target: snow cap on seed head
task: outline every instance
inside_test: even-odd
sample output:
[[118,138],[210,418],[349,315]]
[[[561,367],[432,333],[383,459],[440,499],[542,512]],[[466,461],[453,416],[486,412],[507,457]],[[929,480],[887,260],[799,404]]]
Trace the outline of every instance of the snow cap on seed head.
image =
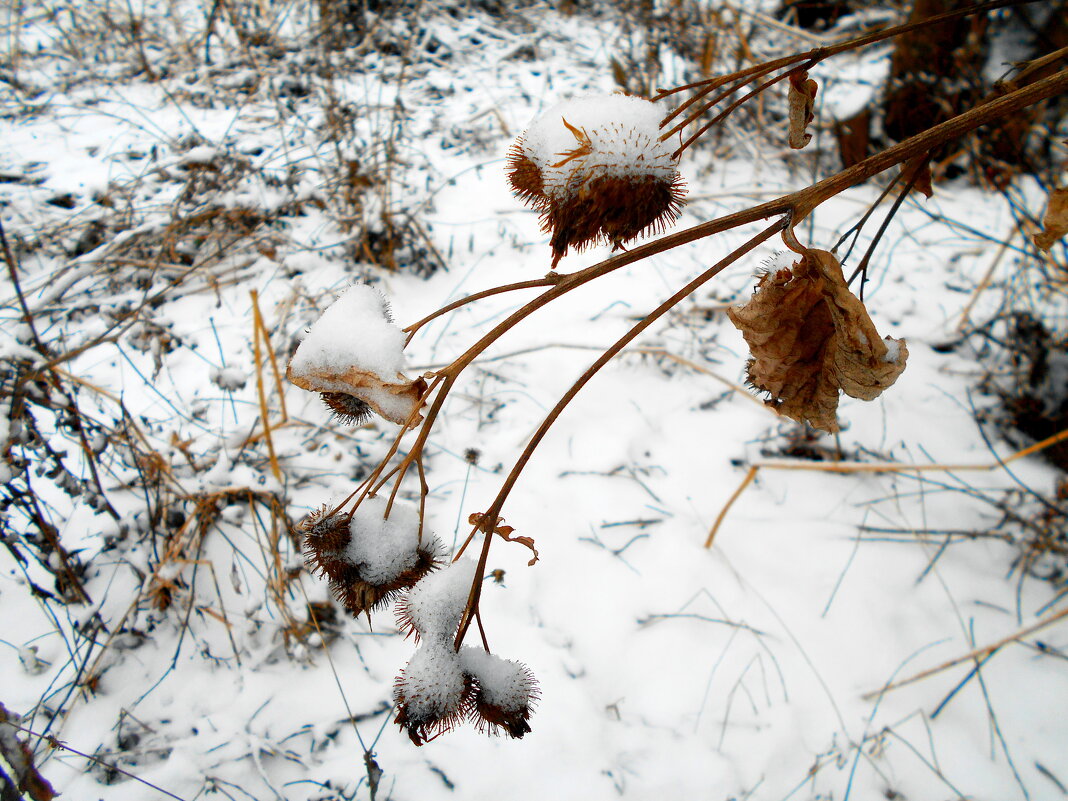
[[364,499],[351,515],[323,510],[314,513],[301,524],[306,562],[311,570],[328,578],[332,592],[351,614],[357,615],[387,603],[401,591],[410,588],[440,564],[441,546],[435,537],[420,536],[418,509],[412,504],[395,499],[388,518],[384,517],[388,499],[374,496]]
[[660,139],[661,108],[643,98],[616,94],[573,99],[556,105],[533,120],[508,153],[508,177],[513,190],[523,202],[541,212],[543,229],[551,235],[554,267],[571,246],[578,250],[600,240],[618,246],[645,233],[659,231],[676,220],[684,191],[670,144]]
[[287,378],[298,387],[321,393],[324,401],[343,419],[359,422],[373,410],[391,422],[402,424],[415,414],[414,423],[421,419],[418,414],[425,383],[420,377],[411,382],[403,375],[406,335],[391,321],[385,298],[370,285],[358,284],[350,287],[329,307],[311,327],[293,355],[286,372]]
[[414,744],[418,746],[451,729],[469,715],[472,701],[469,682],[464,674],[459,657],[450,641],[428,639],[416,651],[412,658],[394,682],[394,699],[399,709],[396,721],[407,733]]
[[470,559],[464,558],[425,578],[412,588],[398,603],[396,611],[400,627],[422,639],[450,641],[455,634],[464,611],[476,573],[477,563]]
[[528,722],[534,706],[539,696],[538,685],[533,673],[523,663],[504,659],[477,647],[462,647],[459,653],[461,666],[472,683],[472,717],[478,730],[496,734],[502,729],[514,738],[520,738],[531,730]]

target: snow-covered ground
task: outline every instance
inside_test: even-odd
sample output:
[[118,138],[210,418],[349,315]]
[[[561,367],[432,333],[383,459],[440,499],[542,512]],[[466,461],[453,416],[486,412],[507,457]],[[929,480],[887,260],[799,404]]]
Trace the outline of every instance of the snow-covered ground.
[[[3,10],[12,82],[0,83],[0,216],[36,332],[27,327],[11,275],[1,284],[6,496],[0,581],[0,701],[23,725],[162,788],[167,794],[25,732],[43,774],[66,799],[341,799],[376,798],[647,799],[1055,799],[1068,793],[1068,624],[1055,624],[985,650],[1065,610],[1064,581],[1036,578],[1056,565],[1022,564],[1023,521],[1039,519],[1063,476],[1034,456],[997,465],[1020,448],[976,419],[996,404],[978,386],[989,370],[959,333],[1025,297],[1053,328],[1067,329],[1064,290],[1016,230],[1020,207],[1040,215],[1045,194],[1025,177],[1005,195],[984,193],[962,179],[905,202],[873,256],[864,298],[879,333],[908,340],[909,365],[896,384],[871,403],[842,398],[839,436],[808,437],[743,391],[746,345],[725,314],[784,245],[776,239],[726,270],[649,330],[582,389],[533,454],[502,514],[541,554],[500,540],[490,552],[481,616],[493,652],[529,666],[542,696],[524,739],[490,738],[465,725],[417,749],[394,723],[393,681],[415,651],[388,610],[355,620],[328,604],[327,585],[307,572],[291,528],[313,510],[345,498],[388,451],[397,427],[378,418],[356,428],[338,424],[316,396],[277,379],[304,332],[349,284],[372,281],[402,327],[469,293],[545,276],[552,256],[537,217],[510,194],[503,168],[508,147],[534,116],[564,99],[614,89],[612,61],[641,41],[623,16],[443,3],[382,15],[358,48],[331,52],[312,43],[313,12],[299,3],[224,4],[205,43],[207,9],[196,3],[137,3],[143,38],[118,23],[93,39],[94,3]],[[561,297],[503,336],[468,368],[444,404],[425,451],[427,528],[451,550],[468,535],[467,515],[487,509],[529,437],[572,382],[639,319],[759,230],[751,225],[649,257]],[[681,160],[689,197],[676,230],[788,193],[838,169],[825,118],[808,150],[788,152],[782,97]],[[445,366],[539,290],[506,292],[462,307],[421,328],[405,352],[409,377]],[[844,117],[879,90],[890,52],[883,46],[820,67],[827,104]],[[825,202],[796,232],[808,246],[830,249],[880,194],[886,175]],[[52,524],[90,600],[65,603],[55,577],[67,570],[38,523]],[[775,27],[753,27],[748,42],[759,57],[812,46]],[[657,86],[686,82],[694,65],[664,46]],[[606,247],[563,258],[563,274],[603,261]],[[826,470],[833,455],[885,469]],[[27,403],[40,436],[7,419]],[[76,404],[100,490],[67,402]],[[847,275],[882,217],[862,230]],[[51,362],[32,352],[35,335],[50,348]],[[401,495],[419,498],[414,474]],[[267,34],[239,38],[241,23]]]

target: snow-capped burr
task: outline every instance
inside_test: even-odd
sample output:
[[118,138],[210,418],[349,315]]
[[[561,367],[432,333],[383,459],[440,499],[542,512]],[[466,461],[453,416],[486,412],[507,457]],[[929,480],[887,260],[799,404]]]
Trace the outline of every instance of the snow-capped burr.
[[395,500],[386,518],[387,498],[373,496],[365,499],[351,514],[321,510],[310,515],[301,526],[306,564],[312,571],[327,578],[333,595],[353,615],[365,613],[388,603],[400,592],[413,586],[440,564],[441,545],[436,538],[425,535],[420,538],[418,509],[410,503]]
[[361,422],[373,411],[396,424],[415,423],[421,419],[418,413],[426,386],[422,378],[408,380],[403,373],[406,336],[391,320],[385,298],[370,285],[358,284],[350,287],[329,307],[311,327],[290,361],[286,373],[288,380],[303,389],[320,393],[324,401],[344,422]]
[[684,192],[671,146],[660,138],[661,109],[644,98],[616,94],[580,98],[562,102],[535,118],[511,148],[507,162],[509,182],[518,198],[541,213],[543,230],[550,234],[554,268],[570,247],[579,250],[601,241],[618,247],[644,234],[658,233],[677,220]]

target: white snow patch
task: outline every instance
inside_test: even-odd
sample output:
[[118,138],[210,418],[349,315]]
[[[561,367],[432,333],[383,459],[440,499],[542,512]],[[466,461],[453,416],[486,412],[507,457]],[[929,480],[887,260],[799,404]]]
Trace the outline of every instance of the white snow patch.
[[380,292],[368,285],[358,284],[350,287],[329,307],[311,327],[298,348],[290,364],[290,371],[297,377],[324,370],[341,373],[351,368],[376,375],[389,384],[403,381],[405,334],[388,319],[387,302]]
[[462,559],[437,572],[432,573],[421,580],[409,593],[406,600],[409,618],[420,635],[427,640],[438,639],[446,641],[451,638],[458,625],[473,582],[477,565],[473,560]]
[[414,566],[418,558],[417,549],[419,542],[419,519],[417,506],[395,499],[388,518],[383,518],[388,501],[386,496],[367,497],[353,513],[350,524],[351,539],[344,552],[344,558],[361,568],[361,576],[371,584],[383,584],[393,580],[400,574]]

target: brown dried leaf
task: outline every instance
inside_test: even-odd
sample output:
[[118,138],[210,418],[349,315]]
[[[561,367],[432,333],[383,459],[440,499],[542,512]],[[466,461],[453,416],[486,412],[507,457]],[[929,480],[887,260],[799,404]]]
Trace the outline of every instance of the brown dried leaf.
[[1042,222],[1043,228],[1042,232],[1033,236],[1033,240],[1037,248],[1048,252],[1054,243],[1068,232],[1068,188],[1054,188],[1050,193],[1046,212]]
[[814,80],[809,79],[807,70],[789,76],[788,106],[789,110],[789,125],[788,142],[790,147],[794,149],[801,149],[811,140],[812,135],[805,130],[814,117],[813,108],[818,85]]
[[906,187],[911,182],[913,189],[922,193],[929,200],[933,195],[932,176],[930,168],[930,154],[921,154],[906,162],[902,167],[902,178]]
[[792,267],[762,276],[752,298],[745,306],[728,309],[728,315],[748,343],[752,356],[747,368],[750,382],[758,389],[769,393],[768,405],[785,416],[827,431],[838,431],[836,415],[840,390],[858,399],[872,400],[893,383],[903,370],[908,353],[903,340],[880,339],[862,303],[849,291],[837,259],[827,251],[811,250]]
[[534,557],[528,561],[528,566],[533,566],[539,559],[539,555],[532,538],[525,536],[511,536],[515,530],[513,526],[503,525],[505,519],[498,517],[494,525],[490,525],[490,520],[485,513],[476,512],[469,514],[468,523],[487,533],[491,531],[507,541],[519,543],[530,549]]

